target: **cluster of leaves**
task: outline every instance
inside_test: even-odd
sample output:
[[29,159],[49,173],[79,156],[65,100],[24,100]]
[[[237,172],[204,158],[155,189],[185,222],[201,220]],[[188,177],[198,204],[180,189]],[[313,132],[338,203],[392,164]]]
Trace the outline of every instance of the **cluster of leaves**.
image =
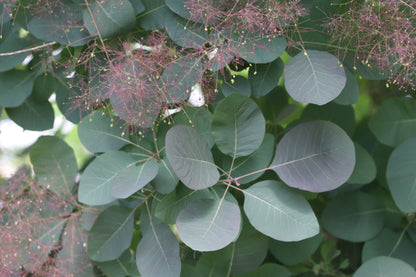
[[[389,276],[399,272],[403,276],[416,276],[416,198],[414,165],[416,161],[416,104],[411,96],[387,98],[357,121],[355,113],[360,111],[359,85],[376,85],[357,78],[388,79],[412,92],[414,64],[414,3],[401,1],[183,0],[18,0],[0,2],[1,30],[0,51],[0,103],[11,120],[28,130],[45,130],[52,127],[55,118],[50,96],[54,92],[59,110],[77,126],[80,142],[93,156],[79,167],[72,149],[58,136],[41,136],[29,151],[35,179],[26,168],[0,185],[0,228],[2,273],[11,276],[246,276]],[[408,38],[391,37],[391,29]],[[389,8],[397,15],[385,21]],[[330,27],[320,25],[324,18]],[[22,64],[29,53],[31,60]]]

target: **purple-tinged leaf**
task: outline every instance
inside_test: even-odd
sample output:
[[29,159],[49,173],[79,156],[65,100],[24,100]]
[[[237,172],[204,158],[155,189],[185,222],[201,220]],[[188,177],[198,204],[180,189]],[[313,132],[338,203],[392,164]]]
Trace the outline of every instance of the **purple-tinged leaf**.
[[353,142],[343,130],[332,122],[319,120],[299,124],[284,135],[277,147],[275,157],[272,163],[272,168],[287,185],[304,190],[315,192],[320,192],[332,190],[344,184],[352,174],[355,164],[355,151]]

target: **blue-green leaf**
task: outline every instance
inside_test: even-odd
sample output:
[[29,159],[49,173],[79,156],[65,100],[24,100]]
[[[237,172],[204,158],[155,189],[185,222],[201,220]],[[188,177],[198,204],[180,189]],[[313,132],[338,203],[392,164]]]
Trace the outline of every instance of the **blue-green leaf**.
[[6,108],[6,111],[10,119],[11,119],[17,124],[26,130],[39,131],[47,130],[53,128],[54,120],[54,112],[51,104],[47,101],[37,101],[34,97],[30,96],[19,106],[14,108]]
[[208,144],[210,148],[215,144],[214,139],[211,132],[211,125],[213,120],[213,116],[211,112],[205,108],[198,108],[183,106],[182,111],[174,115],[174,120],[175,124],[179,125],[187,125],[193,127],[204,137]]
[[243,227],[240,236],[234,244],[234,252],[232,256],[232,263],[231,272],[235,274],[248,272],[254,269],[263,263],[267,255],[269,242],[269,238],[259,232],[249,224],[248,220],[246,218],[243,222]]
[[[264,139],[262,143],[258,149],[248,156],[238,158],[234,160],[233,167],[231,174],[232,177],[237,177],[254,172],[254,171],[261,170],[268,167],[270,165],[274,152],[274,137],[270,134],[266,133]],[[241,184],[246,184],[259,178],[264,172],[259,172],[237,180]],[[229,171],[230,167],[232,163],[232,158],[228,156],[224,156],[223,161],[223,167],[222,167],[225,171]]]
[[371,182],[375,179],[377,172],[376,165],[372,156],[368,153],[366,149],[359,144],[354,142],[355,151],[356,155],[356,164],[352,173],[350,177],[347,182],[353,184],[367,184]]
[[219,179],[219,174],[213,159],[212,154],[205,139],[194,129],[192,127],[181,125],[176,125],[167,132],[166,137],[166,155],[174,171],[180,180],[187,186],[192,189],[201,189],[213,186]]
[[301,122],[316,120],[325,120],[330,121],[336,124],[340,127],[351,137],[352,137],[355,131],[356,127],[355,114],[354,110],[352,106],[346,106],[337,104],[333,102],[331,102],[321,106],[312,104],[307,105],[304,109],[301,116],[300,121]]
[[0,73],[0,81],[1,85],[0,94],[0,102],[3,107],[16,107],[22,104],[24,101],[32,92],[33,85],[36,77],[36,71],[30,71],[18,70],[14,69],[9,71]]
[[141,215],[141,227],[143,236],[137,248],[136,255],[136,261],[139,271],[142,276],[156,277],[165,276],[179,277],[181,270],[181,262],[179,252],[179,244],[177,239],[167,224],[160,222],[156,217],[149,218],[148,214],[144,209]]
[[141,1],[145,8],[145,12],[137,16],[137,21],[142,28],[150,30],[162,29],[165,28],[165,22],[167,17],[174,15],[171,11],[166,5],[164,0],[141,0]]
[[78,135],[82,144],[89,150],[93,152],[103,152],[111,150],[116,150],[129,143],[128,139],[122,136],[124,126],[124,121],[115,116],[108,115],[103,113],[99,111],[97,111],[85,117],[84,117],[78,126]]
[[176,15],[171,15],[166,17],[165,23],[167,32],[172,40],[177,44],[182,47],[187,48],[196,48],[194,49],[202,48],[208,41],[208,33],[202,25],[193,22],[189,22],[180,17]]
[[177,217],[181,210],[185,208],[188,204],[195,200],[200,199],[208,199],[213,198],[213,194],[207,189],[197,190],[191,190],[186,187],[180,184],[177,189],[169,194],[163,197],[158,203],[155,211],[155,215],[164,222],[168,224],[175,224]]
[[226,201],[228,200],[200,199],[192,202],[181,211],[177,218],[176,224],[179,236],[186,245],[195,250],[202,251],[214,251],[224,248],[238,237],[240,229],[241,217],[240,210],[237,204]]
[[[55,91],[56,93],[56,102],[62,114],[70,121],[76,124],[80,122],[83,117],[90,113],[86,108],[81,105],[74,104],[74,98],[80,97],[84,92],[77,86],[73,87],[61,79],[58,86]],[[77,78],[77,75],[75,75],[74,79],[71,79],[71,82]]]
[[370,277],[368,276],[375,277],[394,276],[407,277],[416,277],[416,273],[414,269],[410,265],[406,263],[401,260],[391,257],[379,256],[368,261],[361,265],[358,269],[354,274],[353,277]]
[[[2,38],[0,41],[0,54],[13,52],[27,48],[32,47],[28,40],[19,37],[19,31],[20,25],[11,23],[6,23],[1,26],[2,30],[1,31]],[[17,54],[9,55],[0,57],[0,72],[6,71],[11,69],[22,62],[28,54],[27,52]],[[0,18],[2,15],[0,11]]]
[[333,123],[328,121],[312,121],[297,125],[287,133],[280,141],[276,150],[275,158],[272,164],[273,170],[277,172],[279,176],[287,185],[304,190],[315,192],[320,192],[332,190],[344,184],[348,179],[353,171],[355,163],[355,152],[353,143],[344,130]]
[[255,184],[244,190],[244,210],[251,224],[259,231],[268,236],[277,240],[286,241],[297,241],[312,237],[319,233],[319,225],[316,217],[308,202],[300,195],[280,182],[267,180]]
[[263,140],[265,132],[265,119],[255,102],[248,97],[233,93],[220,102],[216,108],[214,113],[214,117],[212,125],[212,133],[217,146],[223,153],[235,157],[240,157],[249,155],[259,148]]
[[159,164],[154,160],[150,160],[135,166],[135,165],[125,168],[117,173],[112,180],[112,188],[111,192],[113,197],[118,198],[126,198],[145,186],[152,180],[154,179],[158,172],[159,168]]
[[338,96],[338,97],[333,100],[333,102],[334,102],[341,105],[351,105],[355,104],[358,100],[359,96],[359,89],[357,79],[354,73],[345,68],[346,78],[346,84],[344,88]]
[[132,257],[130,249],[126,249],[121,256],[114,260],[105,262],[97,262],[98,267],[106,276],[117,277],[123,277],[128,276],[135,277],[139,277],[139,273],[137,267],[135,259]]
[[274,61],[270,63],[266,64],[260,64],[250,67],[249,74],[249,79],[253,95],[257,98],[261,97],[267,94],[271,91],[276,87],[282,74],[283,74],[284,65],[281,59],[279,58]]
[[30,157],[36,176],[41,183],[46,185],[48,189],[61,194],[70,194],[75,184],[75,177],[77,173],[77,164],[73,149],[62,140],[55,136],[41,136],[31,148],[30,151]]
[[415,169],[416,161],[416,137],[412,137],[401,144],[393,151],[388,161],[386,173],[387,181],[390,191],[395,203],[401,211],[408,213],[416,212],[416,173]]
[[108,261],[113,260],[121,256],[122,253],[129,247],[133,235],[134,215],[135,209],[130,209],[123,206],[114,205],[116,206],[111,206],[106,209],[100,214],[89,232],[87,246],[88,256],[95,261]]
[[416,244],[407,237],[400,232],[395,232],[389,229],[383,229],[376,237],[371,240],[366,241],[362,250],[362,261],[363,263],[373,258],[380,256],[388,256],[400,259],[405,262],[414,267],[416,266]]
[[124,152],[114,151],[108,151],[91,162],[85,170],[81,178],[78,191],[78,197],[79,201],[88,205],[102,205],[110,203],[117,199],[111,195],[112,185],[112,181],[117,175],[121,171],[131,166],[134,162],[130,155]]
[[166,156],[159,162],[159,170],[155,178],[151,181],[151,185],[155,188],[156,191],[162,194],[166,194],[172,192],[175,188],[179,180],[177,176],[175,174]]
[[221,87],[221,92],[222,92],[224,96],[228,96],[232,93],[234,93],[250,97],[251,93],[251,89],[249,80],[239,75],[234,78],[233,78],[229,81],[223,83]]
[[277,277],[275,276],[282,277],[288,277],[292,276],[291,272],[289,270],[282,266],[275,263],[266,263],[252,271],[248,273],[243,274],[235,275],[235,277],[260,277],[258,276],[265,277]]
[[78,46],[86,44],[90,39],[90,34],[83,27],[83,6],[68,3],[64,4],[57,5],[44,14],[33,17],[28,24],[28,27],[31,34],[40,39],[47,41],[57,42],[64,45]]
[[106,0],[104,1],[96,1],[90,5],[89,8],[84,10],[83,15],[84,23],[90,33],[94,36],[98,35],[98,30],[102,38],[108,38],[130,30],[135,26],[135,10],[129,1],[125,0],[120,1],[112,0]]
[[344,70],[340,65],[339,60],[334,56],[326,52],[314,50],[306,50],[293,57],[285,66],[285,74],[284,76],[286,89],[292,98],[299,102],[321,105],[325,104],[336,98],[344,88],[346,83],[346,75]]
[[322,234],[320,233],[313,237],[304,240],[293,242],[287,242],[275,240],[270,241],[269,246],[270,251],[275,258],[281,262],[286,265],[294,265],[300,263],[304,261],[314,253],[318,248],[321,242],[322,238]]
[[237,48],[236,54],[240,57],[249,62],[258,64],[267,63],[271,62],[275,60],[283,54],[287,46],[285,39],[281,37],[274,38],[262,37],[256,37],[252,35],[247,35],[246,37],[238,38],[234,42]]
[[341,239],[355,242],[366,241],[376,236],[381,230],[384,224],[384,210],[379,200],[372,195],[357,191],[339,195],[329,201],[322,214],[322,223],[324,228],[333,235]]
[[411,98],[399,98],[390,98],[383,102],[369,122],[369,128],[375,135],[380,142],[389,146],[397,146],[409,138],[416,134],[416,101]]

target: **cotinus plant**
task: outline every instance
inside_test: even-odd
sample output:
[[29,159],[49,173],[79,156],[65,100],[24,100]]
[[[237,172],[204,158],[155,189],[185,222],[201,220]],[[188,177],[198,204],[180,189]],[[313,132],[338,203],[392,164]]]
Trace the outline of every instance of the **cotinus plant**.
[[[82,148],[60,132],[40,137],[29,149],[30,166],[24,166],[0,185],[0,276],[141,276],[145,277],[230,276],[334,276],[345,277],[391,276],[416,277],[416,103],[413,97],[416,83],[416,1],[247,0],[2,0],[0,6],[0,105],[6,116],[26,130],[42,131],[52,128],[58,111],[74,124]],[[83,146],[89,152],[89,159],[78,158]]]

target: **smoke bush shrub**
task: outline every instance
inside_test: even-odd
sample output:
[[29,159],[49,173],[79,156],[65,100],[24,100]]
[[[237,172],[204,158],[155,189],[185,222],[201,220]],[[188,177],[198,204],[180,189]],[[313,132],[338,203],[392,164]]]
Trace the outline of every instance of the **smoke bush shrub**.
[[14,176],[4,179],[0,187],[0,276],[219,276],[379,276],[401,272],[402,276],[415,276],[416,224],[415,160],[416,106],[414,100],[416,38],[416,1],[207,0],[5,0],[0,3],[0,107],[10,119],[25,129],[38,131],[52,128],[54,121],[54,105],[70,121],[76,124],[79,140],[90,153],[90,159],[79,164],[73,149],[64,141],[65,135],[42,136],[28,149],[31,167],[22,167]]

